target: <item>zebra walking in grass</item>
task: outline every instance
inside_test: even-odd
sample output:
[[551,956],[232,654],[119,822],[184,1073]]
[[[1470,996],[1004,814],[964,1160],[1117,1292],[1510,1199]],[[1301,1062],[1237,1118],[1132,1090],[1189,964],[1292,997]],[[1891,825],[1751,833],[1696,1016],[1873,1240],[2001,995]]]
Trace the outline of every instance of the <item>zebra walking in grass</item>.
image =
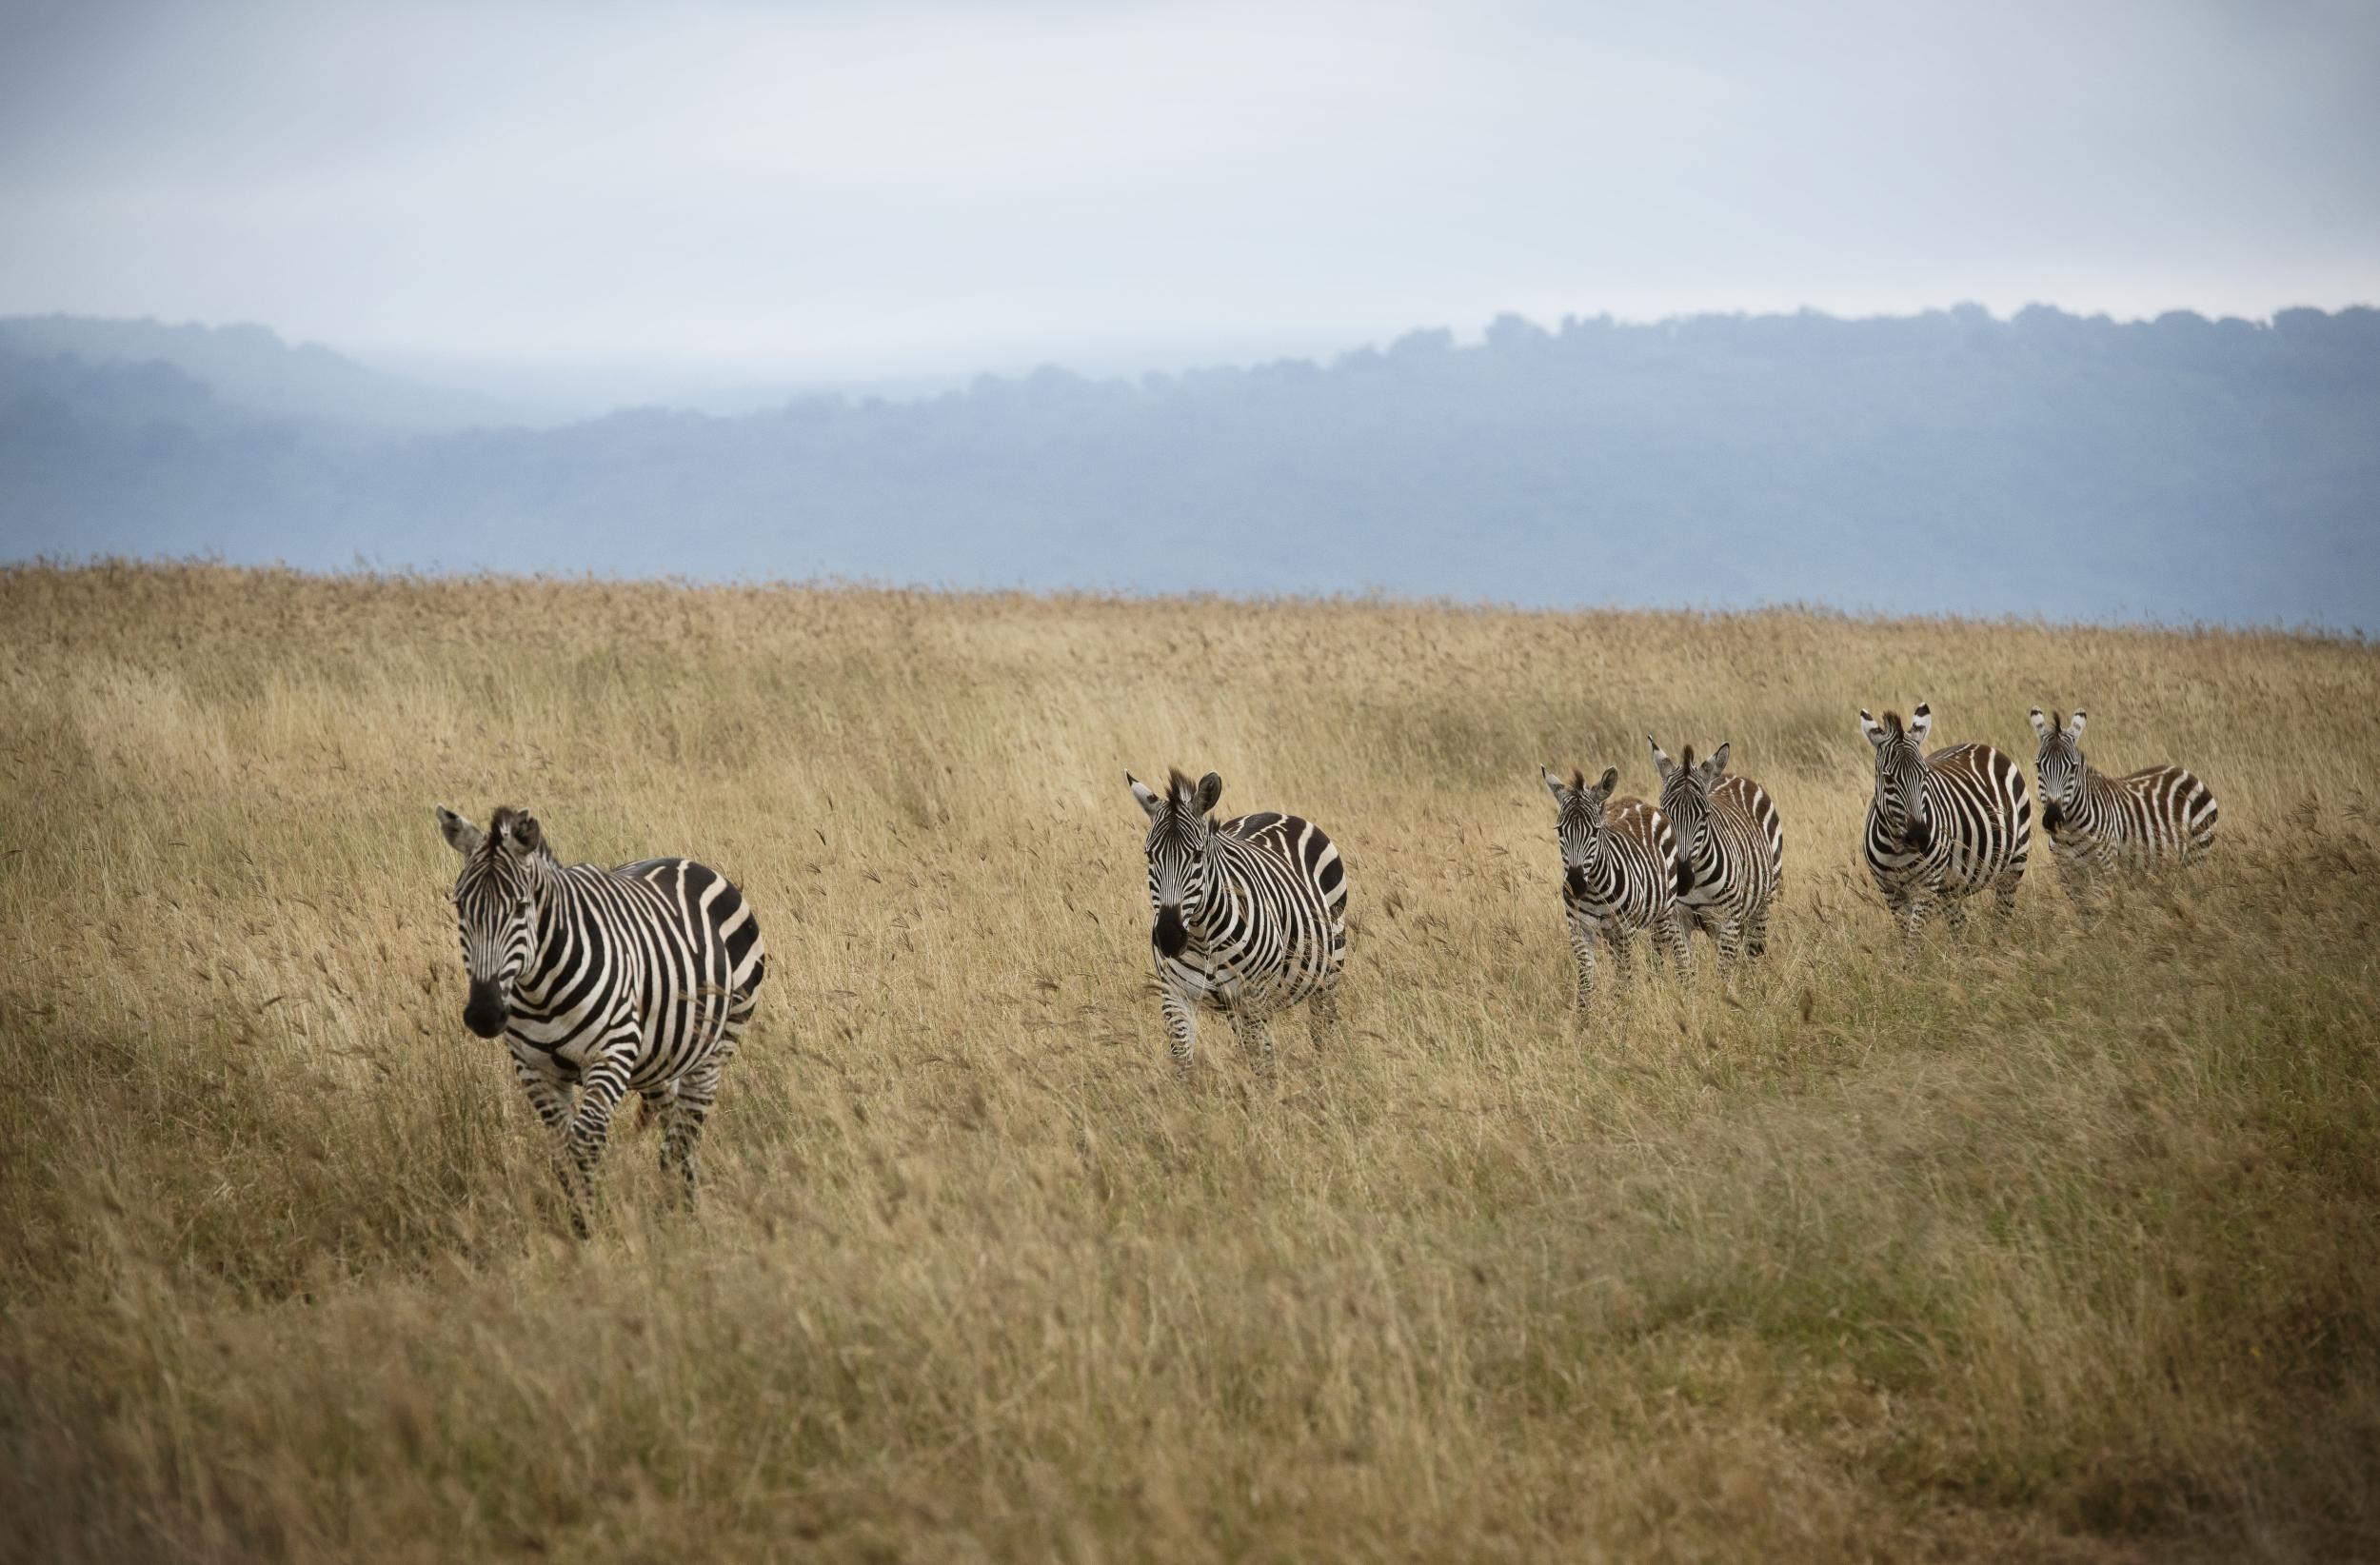
[[1990,887],[2001,916],[2011,915],[2031,845],[2032,800],[2020,768],[2008,756],[1984,743],[1961,743],[1925,756],[1922,747],[1932,724],[1929,703],[1919,703],[1906,729],[1897,713],[1888,712],[1881,725],[1863,708],[1860,723],[1874,749],[1874,782],[1863,831],[1863,852],[1869,870],[1906,934],[1916,933],[1934,902],[1941,902],[1946,921],[1955,925],[1965,919],[1961,899]]
[[1562,897],[1576,964],[1576,1006],[1583,1013],[1592,996],[1598,937],[1609,945],[1614,963],[1626,976],[1635,934],[1649,930],[1656,937],[1656,955],[1665,945],[1682,973],[1686,966],[1687,936],[1683,912],[1675,896],[1677,864],[1674,834],[1659,808],[1634,798],[1611,799],[1618,775],[1614,766],[1591,787],[1577,769],[1568,783],[1541,767],[1541,779],[1557,804],[1557,830],[1564,868]]
[[2081,901],[2089,883],[2107,869],[2139,869],[2162,861],[2187,862],[2211,848],[2219,814],[2215,797],[2192,773],[2176,765],[2154,766],[2117,779],[2091,768],[2078,747],[2087,714],[2078,708],[2068,721],[2046,716],[2036,707],[2030,718],[2039,742],[2036,768],[2043,803],[2041,820],[2070,895]]
[[1211,771],[1195,783],[1175,769],[1162,795],[1125,773],[1132,792],[1150,820],[1144,848],[1153,921],[1151,940],[1170,1052],[1178,1066],[1189,1066],[1195,1050],[1194,1011],[1201,1005],[1226,1013],[1243,1048],[1252,1048],[1264,1069],[1272,1065],[1271,1016],[1297,1003],[1309,1002],[1309,1021],[1317,1047],[1326,1041],[1337,1021],[1336,993],[1346,951],[1344,868],[1335,845],[1318,826],[1297,816],[1263,811],[1217,823],[1211,817],[1223,782]]
[[726,1064],[751,1017],[767,961],[756,921],[738,888],[714,870],[681,857],[648,860],[613,868],[556,862],[534,817],[510,806],[497,809],[486,832],[442,805],[437,812],[442,833],[464,862],[452,894],[470,986],[464,1023],[481,1038],[506,1038],[519,1080],[542,1120],[561,1143],[575,1229],[585,1233],[585,1199],[614,1113],[628,1092],[641,1094],[645,1115],[662,1120],[662,1166],[680,1171],[692,1200],[696,1149]]
[[1714,938],[1724,960],[1764,954],[1772,904],[1781,885],[1782,829],[1773,802],[1756,782],[1740,775],[1726,775],[1732,746],[1725,743],[1699,763],[1691,745],[1676,763],[1648,734],[1648,743],[1661,785],[1659,807],[1676,842],[1676,895],[1691,922]]

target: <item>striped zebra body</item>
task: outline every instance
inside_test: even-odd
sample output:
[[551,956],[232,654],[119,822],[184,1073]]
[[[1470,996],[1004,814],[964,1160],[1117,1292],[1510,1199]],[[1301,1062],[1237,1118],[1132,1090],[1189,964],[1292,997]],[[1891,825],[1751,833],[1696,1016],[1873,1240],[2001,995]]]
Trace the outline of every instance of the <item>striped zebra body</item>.
[[1880,725],[1863,709],[1861,723],[1875,750],[1875,781],[1863,829],[1863,855],[1872,876],[1907,934],[1914,934],[1937,901],[1951,923],[1963,922],[1962,899],[1990,887],[2002,916],[2012,913],[2031,846],[2032,801],[2021,769],[2007,755],[1984,743],[1961,743],[1926,755],[1921,748],[1931,727],[1930,706],[1921,702],[1905,730],[1897,714],[1889,712]]
[[1648,737],[1656,771],[1662,781],[1660,807],[1676,840],[1676,895],[1688,920],[1714,939],[1725,960],[1764,954],[1771,910],[1781,885],[1782,828],[1772,800],[1755,780],[1726,772],[1731,746],[1726,743],[1698,763],[1690,745],[1679,764]]
[[1317,1046],[1325,1042],[1336,1020],[1336,994],[1346,953],[1344,868],[1337,849],[1322,830],[1300,817],[1264,811],[1217,823],[1210,813],[1220,797],[1221,779],[1211,771],[1196,784],[1176,770],[1162,796],[1125,774],[1151,822],[1145,847],[1152,915],[1152,950],[1171,1057],[1185,1068],[1195,1057],[1195,1012],[1202,1006],[1227,1015],[1240,1040],[1269,1069],[1272,1054],[1270,1019],[1280,1011],[1306,1002]]
[[738,888],[713,869],[684,858],[653,859],[613,868],[556,862],[534,817],[499,808],[486,832],[442,808],[441,829],[465,861],[453,894],[471,988],[465,1023],[481,1037],[504,1037],[525,1093],[565,1151],[575,1224],[585,1231],[584,1198],[617,1108],[630,1092],[663,1123],[663,1166],[681,1171],[689,1198],[695,1182],[695,1153],[725,1067],[752,1016],[767,958],[756,921]]
[[2078,747],[2088,715],[2079,709],[2065,721],[2033,710],[2030,716],[2039,742],[2035,769],[2043,801],[2042,822],[2070,894],[2079,898],[2097,877],[2111,870],[2140,870],[2167,861],[2185,862],[2211,850],[2220,811],[2211,791],[2191,772],[2174,764],[2152,767],[2120,778],[2108,776],[2090,766]]
[[1592,786],[1577,770],[1567,784],[1548,770],[1540,776],[1557,804],[1557,828],[1564,866],[1562,899],[1576,966],[1576,1007],[1585,1010],[1593,993],[1597,943],[1608,944],[1615,964],[1625,976],[1631,962],[1633,938],[1641,931],[1654,934],[1656,955],[1666,949],[1683,971],[1687,953],[1686,919],[1675,894],[1677,867],[1674,834],[1660,809],[1638,799],[1611,797],[1617,781],[1617,768],[1611,768]]

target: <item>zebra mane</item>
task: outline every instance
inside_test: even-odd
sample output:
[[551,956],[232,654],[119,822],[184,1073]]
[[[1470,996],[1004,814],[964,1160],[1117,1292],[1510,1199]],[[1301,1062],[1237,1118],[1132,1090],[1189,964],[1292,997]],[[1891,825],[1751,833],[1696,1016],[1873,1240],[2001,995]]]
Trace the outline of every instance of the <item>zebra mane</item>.
[[483,856],[492,862],[508,841],[518,842],[529,854],[541,853],[545,847],[542,832],[534,817],[526,809],[501,804],[493,813],[481,848]]
[[1184,806],[1188,802],[1195,802],[1198,786],[1196,781],[1188,778],[1176,767],[1169,767],[1169,779],[1166,796],[1169,808],[1178,813],[1186,813]]
[[1896,711],[1888,710],[1883,717],[1882,725],[1889,734],[1897,737],[1904,732],[1903,721]]

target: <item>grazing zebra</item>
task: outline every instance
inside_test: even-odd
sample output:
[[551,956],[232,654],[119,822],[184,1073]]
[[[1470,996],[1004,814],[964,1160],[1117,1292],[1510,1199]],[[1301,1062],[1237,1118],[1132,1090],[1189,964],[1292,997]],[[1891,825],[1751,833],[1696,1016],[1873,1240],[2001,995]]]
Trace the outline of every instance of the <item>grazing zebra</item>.
[[1188,1067],[1195,1048],[1194,1008],[1201,1004],[1226,1013],[1243,1048],[1253,1046],[1266,1070],[1273,1061],[1269,1017],[1301,1001],[1310,1001],[1309,1021],[1318,1047],[1326,1040],[1337,1020],[1336,992],[1346,950],[1344,869],[1337,849],[1320,828],[1296,816],[1263,811],[1217,823],[1210,818],[1223,782],[1213,771],[1195,783],[1175,769],[1162,795],[1125,773],[1132,792],[1150,820],[1145,847],[1153,921],[1151,939],[1170,1051],[1177,1065]]
[[575,1229],[585,1233],[585,1198],[613,1115],[627,1092],[641,1093],[645,1114],[663,1121],[662,1166],[682,1171],[687,1200],[693,1197],[696,1148],[724,1072],[752,1014],[767,960],[755,919],[737,887],[711,868],[680,857],[649,860],[612,868],[557,862],[532,815],[507,806],[497,809],[486,832],[442,805],[437,813],[442,833],[464,862],[452,895],[470,984],[464,1023],[480,1038],[506,1037],[518,1078],[540,1118],[561,1143]]
[[2032,800],[2020,768],[2008,756],[1984,743],[1962,743],[1926,756],[1921,749],[1932,724],[1929,703],[1919,703],[1906,730],[1897,713],[1888,712],[1880,725],[1863,708],[1860,724],[1875,750],[1874,789],[1863,829],[1863,853],[1872,875],[1907,934],[1915,934],[1934,901],[1942,901],[1946,921],[1955,925],[1965,919],[1960,899],[1991,886],[2000,914],[2011,915],[2031,845]]
[[2175,765],[2153,766],[2117,779],[2091,767],[2078,747],[2087,714],[2077,709],[2068,721],[2046,716],[2036,707],[2030,717],[2038,739],[2037,774],[2043,803],[2041,820],[2070,894],[2079,901],[2097,873],[2113,868],[2141,868],[2167,858],[2185,862],[2211,848],[2219,810],[2214,796],[2192,772]]
[[1540,768],[1541,779],[1557,804],[1557,829],[1564,868],[1563,901],[1577,969],[1576,1007],[1584,1012],[1592,996],[1597,935],[1608,942],[1615,964],[1625,975],[1630,965],[1631,941],[1638,930],[1652,930],[1670,952],[1681,972],[1686,966],[1687,938],[1684,916],[1675,895],[1677,863],[1673,831],[1658,808],[1636,798],[1610,799],[1619,775],[1614,766],[1591,787],[1577,769],[1567,785],[1553,772]]
[[1659,806],[1677,841],[1676,894],[1692,923],[1714,937],[1723,959],[1764,954],[1771,908],[1781,884],[1782,829],[1773,802],[1756,782],[1740,775],[1725,775],[1732,746],[1725,743],[1699,763],[1691,745],[1676,763],[1648,735],[1648,743],[1661,784]]

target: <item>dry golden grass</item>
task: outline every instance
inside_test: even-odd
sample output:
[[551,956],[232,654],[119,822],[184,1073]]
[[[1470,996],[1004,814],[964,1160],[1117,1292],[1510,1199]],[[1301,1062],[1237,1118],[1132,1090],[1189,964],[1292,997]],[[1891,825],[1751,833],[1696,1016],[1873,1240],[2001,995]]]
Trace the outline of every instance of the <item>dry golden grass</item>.
[[[1762,616],[1527,615],[1381,604],[1242,604],[544,584],[327,581],[209,568],[0,572],[0,1551],[35,1558],[1002,1557],[2287,1558],[2380,1554],[2380,657],[2336,641]],[[615,1140],[595,1239],[567,1240],[541,1140],[498,1050],[463,1030],[437,803],[533,805],[565,858],[693,853],[741,881],[775,955],[758,1020],[715,1118],[700,1219],[675,1220],[648,1135]],[[2029,706],[2087,704],[2100,765],[2187,763],[2222,797],[2218,858],[2079,923],[2040,855],[2013,922],[1898,944],[1854,857],[1870,757],[1854,714],[1929,696],[1942,741],[1984,738],[2030,762]],[[1208,1024],[1200,1071],[1175,1079],[1148,992],[1140,818],[1122,768],[1220,769],[1227,808],[1295,807],[1331,830],[1349,861],[1353,930],[1342,1042],[1318,1059],[1294,1022],[1269,1084]],[[1543,763],[1616,764],[1644,791],[1648,727],[1673,750],[1728,738],[1785,818],[1789,880],[1769,963],[1727,989],[1698,940],[1696,982],[1641,979],[1574,1031]]]

